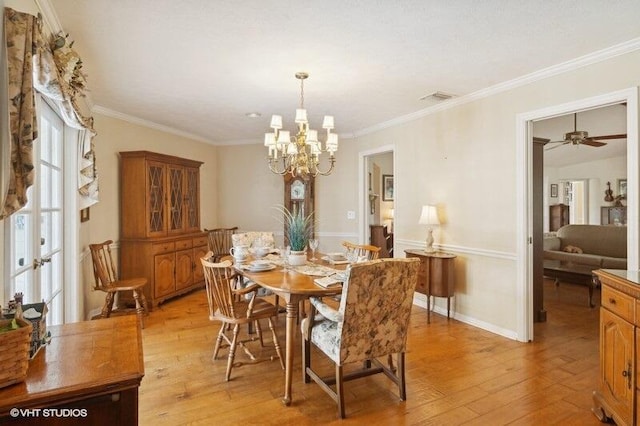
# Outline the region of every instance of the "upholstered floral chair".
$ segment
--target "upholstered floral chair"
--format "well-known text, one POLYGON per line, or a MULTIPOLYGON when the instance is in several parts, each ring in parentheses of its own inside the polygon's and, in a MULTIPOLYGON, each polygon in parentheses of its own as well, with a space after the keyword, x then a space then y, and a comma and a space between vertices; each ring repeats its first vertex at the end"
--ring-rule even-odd
MULTIPOLYGON (((275 240, 273 232, 269 232, 249 231, 250 232, 236 233, 231 235, 232 243, 234 247, 238 246, 257 247, 266 247, 275 248, 275 240)), ((272 292, 261 287, 258 292, 258 296, 261 297, 272 295, 272 292)), ((252 284, 252 281, 245 279, 241 279, 238 284, 242 287, 252 284)))
POLYGON ((339 417, 345 418, 344 399, 344 381, 382 372, 398 385, 400 400, 406 400, 404 356, 414 291, 417 281, 419 262, 418 258, 377 259, 352 265, 344 284, 338 311, 317 298, 311 298, 311 311, 309 316, 302 321, 303 347, 303 369, 305 383, 311 378, 337 401, 339 417), (311 342, 336 364, 335 377, 321 378, 311 367, 310 346, 311 342), (361 361, 364 368, 343 376, 343 365, 361 361), (392 354, 397 354, 397 369, 392 364, 392 354), (388 366, 379 361, 379 357, 387 357, 388 366), (330 385, 336 383, 336 392, 330 385))
POLYGON ((233 246, 237 246, 244 245, 250 247, 268 247, 275 248, 275 240, 273 232, 256 232, 252 231, 250 232, 236 233, 231 236, 232 238, 233 246))

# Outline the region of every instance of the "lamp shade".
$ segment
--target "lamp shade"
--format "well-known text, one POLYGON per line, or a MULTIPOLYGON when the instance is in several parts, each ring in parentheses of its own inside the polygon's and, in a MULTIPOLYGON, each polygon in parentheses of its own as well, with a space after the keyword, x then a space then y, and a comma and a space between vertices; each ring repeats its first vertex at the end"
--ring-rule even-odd
POLYGON ((281 129, 282 127, 282 116, 278 115, 272 115, 270 126, 271 128, 276 129, 281 129))
POLYGON ((307 123, 307 113, 306 109, 304 109, 298 108, 300 109, 296 109, 296 113, 295 122, 298 123, 307 123))
POLYGON ((264 145, 268 147, 271 146, 275 146, 276 144, 276 142, 275 133, 271 132, 272 133, 265 133, 264 145))
POLYGON ((317 130, 313 130, 309 129, 307 132, 306 144, 308 145, 312 145, 318 142, 317 130))
POLYGON ((334 127, 334 117, 332 116, 324 116, 322 128, 325 129, 333 129, 334 127))
POLYGON ((436 207, 431 205, 424 205, 422 209, 421 215, 419 220, 419 224, 426 225, 439 225, 440 222, 438 218, 437 211, 436 207))

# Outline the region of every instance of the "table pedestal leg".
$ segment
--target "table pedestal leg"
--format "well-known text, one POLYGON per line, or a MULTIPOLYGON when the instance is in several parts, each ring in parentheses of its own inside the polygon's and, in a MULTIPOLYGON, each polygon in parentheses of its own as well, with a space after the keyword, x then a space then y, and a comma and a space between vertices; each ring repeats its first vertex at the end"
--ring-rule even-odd
POLYGON ((288 300, 286 304, 286 340, 285 363, 285 389, 284 396, 282 400, 283 404, 287 406, 291 405, 291 397, 292 375, 294 351, 294 343, 296 323, 298 312, 298 300, 288 300))

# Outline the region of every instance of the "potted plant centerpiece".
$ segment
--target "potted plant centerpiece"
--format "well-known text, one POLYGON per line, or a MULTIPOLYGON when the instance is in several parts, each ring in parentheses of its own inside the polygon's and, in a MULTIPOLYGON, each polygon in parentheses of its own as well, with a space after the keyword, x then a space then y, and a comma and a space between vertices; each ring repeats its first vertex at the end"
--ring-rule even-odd
POLYGON ((285 239, 292 250, 288 260, 290 265, 295 266, 305 265, 307 259, 306 250, 309 239, 312 237, 313 229, 313 212, 305 216, 300 208, 292 212, 284 206, 278 206, 278 208, 283 214, 283 222, 285 229, 285 239))

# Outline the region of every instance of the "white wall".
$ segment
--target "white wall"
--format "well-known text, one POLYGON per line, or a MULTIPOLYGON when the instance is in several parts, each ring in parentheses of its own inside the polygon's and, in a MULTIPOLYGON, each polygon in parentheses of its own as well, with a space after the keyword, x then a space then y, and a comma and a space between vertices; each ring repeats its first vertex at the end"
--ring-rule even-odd
MULTIPOLYGON (((544 174, 548 181, 547 185, 554 184, 558 184, 558 198, 546 197, 545 213, 545 230, 548 230, 548 206, 563 202, 563 193, 562 180, 573 180, 584 179, 589 181, 589 224, 600 224, 600 207, 614 204, 604 201, 605 193, 607 187, 606 183, 610 181, 614 196, 617 195, 617 180, 627 176, 627 156, 621 157, 609 158, 589 162, 560 167, 544 167, 544 174)), ((547 187, 547 195, 550 189, 547 187)))
MULTIPOLYGON (((357 209, 358 153, 390 144, 395 145, 395 251, 399 257, 406 248, 422 247, 425 231, 416 221, 422 204, 433 203, 438 205, 443 223, 436 234, 436 239, 444 249, 458 255, 456 266, 456 294, 453 305, 457 318, 515 339, 517 323, 517 289, 523 285, 517 282, 517 226, 515 118, 518 114, 635 86, 640 83, 640 52, 636 51, 571 71, 512 88, 410 121, 368 133, 351 140, 342 140, 335 173, 330 176, 319 178, 316 208, 321 218, 320 229, 328 235, 344 232, 357 233, 357 223, 345 219, 346 210, 357 209)), ((235 176, 220 176, 222 186, 234 185, 242 195, 231 202, 257 194, 258 188, 252 188, 235 176)), ((234 162, 234 153, 249 149, 229 147, 221 154, 221 161, 234 162)), ((267 167, 262 160, 254 167, 267 167)), ((438 300, 438 308, 442 309, 443 300, 438 300)), ((256 146, 257 153, 264 148, 256 146)))

